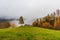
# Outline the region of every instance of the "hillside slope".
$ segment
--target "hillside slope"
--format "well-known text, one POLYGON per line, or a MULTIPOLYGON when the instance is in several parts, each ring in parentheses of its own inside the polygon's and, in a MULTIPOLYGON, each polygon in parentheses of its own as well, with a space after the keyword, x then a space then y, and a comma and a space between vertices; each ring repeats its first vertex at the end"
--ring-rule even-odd
POLYGON ((47 29, 37 27, 33 27, 25 26, 24 27, 14 28, 1 29, 0 30, 0 40, 60 40, 60 31, 53 30, 47 29))

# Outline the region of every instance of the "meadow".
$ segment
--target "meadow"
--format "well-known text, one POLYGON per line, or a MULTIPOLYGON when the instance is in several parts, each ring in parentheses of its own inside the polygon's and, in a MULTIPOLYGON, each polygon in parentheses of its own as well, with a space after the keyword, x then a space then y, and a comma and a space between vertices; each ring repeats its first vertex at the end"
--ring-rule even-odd
POLYGON ((55 30, 42 28, 38 27, 28 26, 21 26, 23 27, 11 28, 0 29, 0 40, 60 40, 60 30, 55 30))

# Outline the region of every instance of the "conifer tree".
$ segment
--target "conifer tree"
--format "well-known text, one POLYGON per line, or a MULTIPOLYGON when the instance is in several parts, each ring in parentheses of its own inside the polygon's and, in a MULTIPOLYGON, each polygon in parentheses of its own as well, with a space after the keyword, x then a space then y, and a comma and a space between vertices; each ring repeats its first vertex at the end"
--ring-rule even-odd
POLYGON ((24 24, 24 20, 22 15, 19 19, 19 24, 24 24))

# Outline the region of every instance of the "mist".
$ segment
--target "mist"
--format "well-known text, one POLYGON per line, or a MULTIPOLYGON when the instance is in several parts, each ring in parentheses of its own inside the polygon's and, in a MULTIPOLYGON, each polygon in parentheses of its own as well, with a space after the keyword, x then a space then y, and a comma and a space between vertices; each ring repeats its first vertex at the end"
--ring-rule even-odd
POLYGON ((20 18, 18 17, 23 16, 26 20, 30 21, 28 20, 33 20, 34 18, 38 18, 46 16, 46 15, 51 13, 55 11, 56 9, 60 9, 60 5, 58 4, 60 4, 60 0, 0 0, 0 18, 20 18))

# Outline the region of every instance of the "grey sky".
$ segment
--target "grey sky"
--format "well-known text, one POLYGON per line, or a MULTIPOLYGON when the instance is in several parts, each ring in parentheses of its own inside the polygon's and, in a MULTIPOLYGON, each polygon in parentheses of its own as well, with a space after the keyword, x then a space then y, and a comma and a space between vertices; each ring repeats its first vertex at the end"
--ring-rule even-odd
POLYGON ((11 17, 16 17, 23 16, 27 18, 29 17, 30 18, 35 17, 33 18, 38 17, 42 17, 48 14, 49 13, 53 12, 57 9, 60 9, 60 0, 0 0, 0 16, 6 17, 4 16, 11 17))

